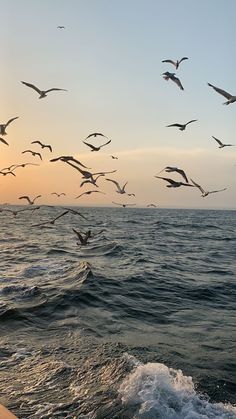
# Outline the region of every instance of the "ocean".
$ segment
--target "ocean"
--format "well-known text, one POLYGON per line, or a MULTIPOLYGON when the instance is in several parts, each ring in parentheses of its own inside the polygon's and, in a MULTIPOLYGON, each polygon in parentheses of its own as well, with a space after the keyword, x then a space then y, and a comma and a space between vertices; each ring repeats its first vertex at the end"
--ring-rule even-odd
MULTIPOLYGON (((0 402, 9 408, 18 418, 123 419, 204 419, 212 418, 236 419, 236 353, 235 349, 236 285, 236 211, 166 209, 152 208, 73 208, 85 216, 87 220, 70 212, 51 225, 33 226, 52 219, 63 212, 63 208, 43 206, 37 210, 19 213, 15 216, 8 212, 0 212, 1 229, 0 234, 0 402), (91 230, 92 236, 86 246, 78 246, 76 236, 72 229, 86 231, 91 230)), ((13 210, 27 207, 17 206, 13 210)))

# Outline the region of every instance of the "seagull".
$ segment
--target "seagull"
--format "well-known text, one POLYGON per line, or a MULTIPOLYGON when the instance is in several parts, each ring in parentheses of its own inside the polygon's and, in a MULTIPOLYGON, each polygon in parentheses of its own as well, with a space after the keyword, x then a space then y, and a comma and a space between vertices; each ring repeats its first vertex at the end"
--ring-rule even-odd
POLYGON ((194 186, 198 188, 201 191, 202 195, 200 196, 204 197, 208 196, 210 194, 220 192, 225 190, 228 188, 219 189, 221 190, 210 191, 206 191, 199 185, 191 179, 190 179, 194 186))
POLYGON ((76 199, 82 196, 83 195, 90 195, 92 193, 100 193, 105 194, 105 193, 100 191, 94 190, 90 191, 88 191, 83 193, 76 197, 74 198, 76 199))
POLYGON ((11 171, 12 168, 14 168, 13 171, 17 165, 15 164, 11 165, 9 167, 3 168, 2 167, 1 171, 8 170, 6 171, 11 171))
POLYGON ((156 208, 156 205, 154 204, 148 204, 147 207, 151 207, 156 208))
POLYGON ((212 87, 215 91, 222 95, 229 100, 227 100, 227 101, 222 104, 228 105, 236 101, 236 96, 234 96, 225 91, 224 90, 217 87, 209 83, 208 82, 208 86, 212 87))
POLYGON ((91 177, 90 179, 82 181, 80 185, 81 188, 84 184, 90 183, 97 187, 98 189, 98 185, 96 183, 99 177, 103 177, 106 175, 102 174, 100 174, 95 178, 91 177))
POLYGON ((35 207, 33 208, 27 208, 16 210, 14 210, 6 208, 0 209, 0 212, 9 212, 13 214, 15 216, 13 217, 17 216, 17 214, 22 212, 29 211, 29 210, 34 211, 40 208, 41 207, 35 207))
POLYGON ((11 171, 6 172, 0 171, 0 175, 1 174, 4 176, 10 174, 14 176, 17 176, 11 171))
POLYGON ((188 59, 188 57, 184 57, 179 60, 175 61, 169 59, 161 61, 164 63, 170 63, 174 65, 176 69, 177 70, 181 62, 188 59))
MULTIPOLYGON (((51 159, 50 162, 55 162, 59 160, 61 161, 69 164, 70 161, 74 161, 73 162, 80 165, 85 168, 90 169, 84 165, 79 161, 72 156, 59 156, 59 157, 51 159)), ((76 167, 75 165, 74 167, 76 167)))
POLYGON ((65 29, 65 26, 57 26, 57 29, 65 29))
POLYGON ((223 144, 220 140, 213 136, 211 137, 219 144, 219 148, 223 148, 229 146, 233 146, 235 145, 229 144, 223 144))
POLYGON ((176 172, 180 174, 184 179, 187 183, 189 183, 188 179, 184 171, 183 170, 176 167, 172 167, 168 166, 166 167, 158 173, 158 174, 162 172, 163 171, 170 173, 172 172, 176 172))
POLYGON ((64 193, 60 193, 54 192, 50 194, 52 195, 56 195, 58 198, 63 195, 66 196, 66 194, 64 193))
POLYGON ((176 188, 182 186, 187 186, 191 187, 194 186, 188 183, 178 182, 177 182, 172 179, 163 177, 155 176, 154 177, 162 179, 170 183, 170 184, 165 187, 171 187, 176 188))
POLYGON ((184 89, 180 81, 180 79, 175 76, 175 73, 166 72, 162 74, 164 79, 167 80, 171 79, 172 81, 176 83, 181 90, 185 90, 184 89))
POLYGON ((8 145, 7 141, 0 137, 0 142, 4 143, 4 144, 9 146, 9 143, 8 145))
POLYGON ((100 136, 107 138, 104 134, 95 132, 96 133, 93 133, 89 135, 85 138, 85 140, 91 137, 95 137, 100 136))
POLYGON ((24 163, 16 165, 12 165, 15 166, 13 170, 14 170, 19 167, 22 167, 23 168, 29 165, 39 166, 39 164, 32 163, 28 162, 29 163, 24 163))
POLYGON ((105 180, 113 182, 116 186, 117 188, 116 192, 121 194, 125 194, 126 193, 125 190, 125 186, 126 186, 128 182, 126 182, 123 186, 122 188, 117 181, 111 179, 107 179, 105 180))
POLYGON ((29 205, 33 205, 36 199, 42 196, 40 195, 36 196, 32 201, 28 196, 22 196, 17 199, 26 199, 28 201, 29 205))
POLYGON ((49 148, 49 149, 52 153, 52 149, 51 145, 46 145, 37 140, 38 141, 32 141, 31 144, 36 144, 36 143, 40 145, 42 149, 43 148, 49 148))
MULTIPOLYGON (((73 227, 72 229, 73 231, 77 236, 80 241, 80 245, 87 245, 88 241, 88 240, 91 236, 91 231, 89 230, 85 233, 80 232, 76 230, 73 227)), ((79 244, 78 242, 77 244, 79 244)))
POLYGON ((42 159, 42 157, 40 153, 32 151, 33 150, 26 150, 22 152, 22 154, 26 153, 30 153, 34 156, 36 156, 36 155, 40 157, 41 161, 42 159))
POLYGON ((20 82, 27 86, 31 88, 41 95, 39 97, 39 99, 44 98, 48 95, 46 94, 52 91, 68 91, 65 89, 57 88, 53 88, 43 91, 45 90, 41 90, 32 84, 22 81, 20 82))
POLYGON ((37 224, 34 224, 33 227, 46 225, 49 224, 54 225, 56 220, 57 220, 68 213, 69 213, 69 210, 67 210, 65 211, 56 217, 52 220, 37 224))
POLYGON ((7 126, 16 119, 20 118, 18 117, 13 117, 15 118, 10 118, 12 119, 8 120, 8 122, 4 124, 0 124, 0 135, 7 135, 6 130, 7 126))
POLYGON ((137 196, 133 193, 127 193, 128 196, 132 196, 134 197, 137 196))
POLYGON ((100 146, 97 147, 91 144, 84 141, 82 142, 85 144, 90 147, 92 152, 94 151, 98 151, 103 147, 109 144, 110 142, 111 144, 111 140, 109 140, 109 141, 105 143, 100 146))
POLYGON ((118 157, 111 155, 109 156, 113 159, 118 159, 118 157))
POLYGON ((137 204, 123 204, 117 203, 112 201, 113 204, 121 206, 124 208, 128 206, 134 206, 137 204))
POLYGON ((189 121, 185 124, 176 123, 174 124, 168 125, 165 127, 179 127, 179 130, 183 131, 184 130, 185 130, 187 125, 193 122, 198 121, 194 119, 195 120, 191 120, 189 121))

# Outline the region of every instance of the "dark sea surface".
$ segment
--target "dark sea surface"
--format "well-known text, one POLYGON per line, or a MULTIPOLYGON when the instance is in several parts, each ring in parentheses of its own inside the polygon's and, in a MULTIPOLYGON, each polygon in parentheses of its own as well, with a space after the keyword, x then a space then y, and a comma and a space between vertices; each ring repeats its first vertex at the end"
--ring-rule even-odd
POLYGON ((15 216, 7 212, 0 212, 0 393, 0 402, 13 411, 19 418, 144 419, 181 419, 236 418, 236 234, 236 211, 184 210, 117 208, 75 208, 89 219, 84 221, 79 215, 68 214, 51 225, 38 227, 32 225, 52 219, 64 211, 60 207, 45 207, 32 212, 23 212, 15 216), (93 231, 88 246, 79 247, 72 228, 93 231))

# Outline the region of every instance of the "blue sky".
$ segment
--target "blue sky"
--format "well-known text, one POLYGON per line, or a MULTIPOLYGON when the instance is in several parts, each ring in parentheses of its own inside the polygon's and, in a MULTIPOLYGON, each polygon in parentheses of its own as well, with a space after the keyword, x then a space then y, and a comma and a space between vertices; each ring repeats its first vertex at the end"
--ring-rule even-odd
MULTIPOLYGON (((227 143, 236 143, 233 133, 236 105, 223 106, 224 98, 207 86, 207 81, 236 95, 234 28, 236 4, 233 0, 176 1, 104 0, 89 1, 52 0, 8 0, 0 2, 2 17, 0 35, 2 40, 1 91, 1 123, 13 116, 21 116, 8 129, 9 149, 1 144, 0 167, 23 160, 21 153, 35 138, 53 145, 53 157, 62 154, 81 155, 86 163, 96 170, 118 168, 115 179, 121 182, 129 180, 130 188, 136 192, 136 205, 144 205, 155 199, 160 205, 167 206, 226 207, 235 208, 235 185, 236 155, 234 147, 220 150, 210 136, 214 135, 227 143), (189 176, 208 189, 229 188, 226 192, 202 199, 197 190, 168 190, 164 181, 153 179, 154 175, 167 165, 178 165, 188 172, 189 176), (112 145, 98 153, 90 153, 81 140, 94 131, 100 131, 112 139, 112 145), (168 58, 176 59, 185 56, 189 57, 179 68, 178 75, 185 89, 183 93, 172 81, 166 82, 161 75, 164 71, 174 71, 172 66, 161 61, 168 58), (69 91, 51 93, 47 98, 39 101, 36 92, 20 84, 21 80, 36 84, 39 88, 62 87, 69 91), (184 132, 165 126, 177 122, 186 122, 191 119, 199 119, 184 132), (119 154, 119 160, 115 163, 109 159, 109 154, 119 154), (66 30, 58 30, 57 25, 64 25, 66 30)), ((20 193, 32 194, 36 191, 44 195, 44 202, 51 202, 50 191, 52 187, 67 189, 68 195, 64 202, 74 203, 74 196, 78 195, 80 179, 77 174, 61 164, 56 167, 48 162, 50 155, 44 152, 44 161, 40 168, 17 173, 17 179, 1 178, 3 201, 17 202, 20 193)), ((107 195, 81 199, 81 204, 110 204, 116 197, 109 182, 103 182, 101 188, 107 195)))

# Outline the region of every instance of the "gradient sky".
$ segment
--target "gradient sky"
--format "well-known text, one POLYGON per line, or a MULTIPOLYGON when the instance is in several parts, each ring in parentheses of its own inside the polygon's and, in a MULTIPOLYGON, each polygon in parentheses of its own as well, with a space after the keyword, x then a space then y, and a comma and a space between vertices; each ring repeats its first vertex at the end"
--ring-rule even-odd
MULTIPOLYGON (((42 195, 38 203, 85 205, 112 205, 111 201, 129 203, 144 206, 151 202, 164 207, 236 208, 236 147, 219 149, 211 136, 215 136, 226 143, 236 144, 236 139, 233 132, 235 122, 236 104, 222 106, 225 98, 206 85, 209 82, 236 95, 235 21, 236 5, 235 0, 171 0, 167 2, 156 0, 0 0, 1 15, 0 36, 1 41, 0 96, 1 113, 0 124, 15 116, 21 117, 8 126, 6 139, 9 143, 9 148, 0 142, 0 168, 16 163, 38 162, 38 158, 20 154, 27 148, 42 152, 43 162, 37 167, 19 168, 15 176, 0 176, 0 202, 23 203, 17 199, 22 194, 31 196, 42 195), (135 198, 116 194, 114 185, 101 178, 99 183, 102 194, 87 195, 77 200, 73 199, 84 191, 95 188, 84 187, 80 189, 81 176, 75 170, 60 162, 50 164, 49 159, 63 154, 76 156, 94 171, 117 169, 117 173, 109 176, 122 184, 128 180, 127 191, 136 194, 135 198), (208 190, 229 188, 224 192, 201 198, 199 189, 191 188, 168 189, 164 181, 153 177, 167 165, 180 167, 186 171, 187 175, 208 190), (172 82, 166 82, 161 75, 164 71, 174 71, 174 66, 160 62, 166 58, 176 59, 185 56, 190 57, 179 67, 178 76, 186 90, 182 91, 172 82), (92 153, 81 141, 93 131, 102 132, 113 141, 99 152, 92 153), (53 92, 40 101, 36 92, 21 84, 21 80, 32 83, 43 89, 54 87, 66 88, 69 92, 53 92), (199 119, 182 132, 175 128, 166 128, 166 125, 177 122, 183 123, 192 119, 199 119), (53 153, 29 143, 35 139, 53 146, 53 153), (67 196, 59 200, 49 194, 54 191, 66 192, 67 196), (64 25, 66 30, 58 30, 57 25, 64 25), (119 160, 112 160, 110 154, 118 156, 119 160)), ((180 180, 179 174, 167 174, 161 175, 180 180)), ((93 143, 101 144, 102 140, 94 139, 93 143)))

